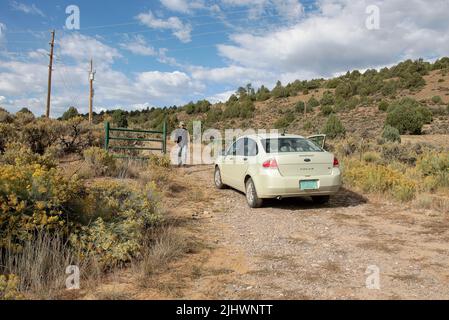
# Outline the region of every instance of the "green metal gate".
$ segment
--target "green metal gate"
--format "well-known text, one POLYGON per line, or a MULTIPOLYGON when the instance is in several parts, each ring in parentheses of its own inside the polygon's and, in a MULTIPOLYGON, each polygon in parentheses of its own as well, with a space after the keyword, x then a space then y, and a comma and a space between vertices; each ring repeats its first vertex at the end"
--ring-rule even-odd
MULTIPOLYGON (((105 148, 107 152, 114 151, 139 150, 137 151, 159 151, 164 154, 168 153, 167 152, 167 123, 168 122, 164 121, 162 131, 121 128, 112 128, 109 122, 105 122, 105 148), (111 146, 110 143, 112 141, 117 141, 140 142, 157 142, 162 144, 160 148, 147 147, 125 146, 111 146), (154 138, 126 137, 110 136, 113 132, 137 133, 147 135, 162 135, 162 139, 154 138)), ((128 155, 114 155, 114 157, 119 158, 136 158, 128 155)), ((139 157, 139 159, 147 159, 144 157, 139 157)))

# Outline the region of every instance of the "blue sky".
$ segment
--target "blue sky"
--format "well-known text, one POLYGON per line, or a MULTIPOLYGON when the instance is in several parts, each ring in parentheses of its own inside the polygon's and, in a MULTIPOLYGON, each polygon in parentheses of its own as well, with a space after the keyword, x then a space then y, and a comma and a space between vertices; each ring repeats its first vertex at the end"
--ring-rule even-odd
POLYGON ((93 57, 97 73, 95 84, 95 107, 97 111, 119 107, 131 110, 151 106, 181 105, 190 101, 206 98, 214 102, 226 99, 238 87, 250 82, 257 86, 263 84, 272 87, 278 79, 284 83, 298 79, 334 76, 353 69, 377 68, 390 65, 407 58, 433 59, 449 54, 449 1, 443 0, 424 1, 420 0, 350 0, 184 0, 72 1, 0 0, 0 105, 12 112, 26 106, 37 114, 43 114, 45 103, 50 29, 56 29, 55 59, 53 85, 52 116, 58 116, 73 104, 82 112, 87 111, 88 80, 88 60, 93 57), (74 4, 80 8, 80 30, 69 30, 65 27, 67 16, 66 7, 74 4), (379 28, 371 29, 365 25, 372 12, 368 8, 373 5, 379 9, 379 28))

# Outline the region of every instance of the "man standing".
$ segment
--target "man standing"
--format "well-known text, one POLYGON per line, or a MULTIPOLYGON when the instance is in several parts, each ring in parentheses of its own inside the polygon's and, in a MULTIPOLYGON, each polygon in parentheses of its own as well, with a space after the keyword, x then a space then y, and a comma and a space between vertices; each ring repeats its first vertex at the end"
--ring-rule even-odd
POLYGON ((180 122, 179 128, 175 131, 174 137, 175 141, 174 141, 177 145, 178 166, 180 167, 182 166, 186 166, 187 162, 188 145, 189 141, 188 142, 189 136, 187 128, 186 130, 186 125, 184 122, 180 122))

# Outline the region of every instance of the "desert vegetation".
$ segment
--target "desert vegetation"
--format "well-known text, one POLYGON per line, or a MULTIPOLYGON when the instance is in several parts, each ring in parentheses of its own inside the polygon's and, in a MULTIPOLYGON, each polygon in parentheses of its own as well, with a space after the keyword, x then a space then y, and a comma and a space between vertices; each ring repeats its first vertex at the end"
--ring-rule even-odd
MULTIPOLYGON (((168 158, 152 155, 146 160, 118 160, 103 149, 103 121, 110 121, 114 126, 161 130, 163 121, 167 120, 169 133, 182 119, 191 129, 193 120, 201 120, 204 128, 275 128, 293 133, 309 134, 324 133, 328 136, 327 149, 336 153, 343 168, 345 187, 366 195, 380 195, 388 200, 443 211, 449 211, 449 150, 447 146, 423 142, 413 143, 404 141, 404 135, 431 136, 435 133, 449 135, 449 100, 444 92, 431 91, 424 97, 428 77, 445 77, 449 70, 449 58, 442 58, 433 63, 409 60, 392 67, 379 70, 353 71, 333 79, 298 80, 285 85, 280 82, 271 90, 264 86, 256 89, 250 84, 239 88, 226 102, 213 104, 206 100, 162 108, 149 108, 137 111, 111 110, 94 115, 94 124, 90 125, 75 107, 71 107, 57 120, 36 117, 26 108, 14 114, 0 108, 0 299, 53 298, 60 296, 66 278, 65 269, 68 265, 80 265, 82 278, 92 284, 114 270, 131 267, 143 282, 161 266, 165 266, 188 249, 167 221, 164 209, 164 196, 177 194, 186 187, 176 183, 168 158)), ((201 190, 195 190, 189 198, 203 201, 201 190)))
POLYGON ((118 160, 99 147, 102 143, 102 127, 90 125, 75 113, 60 120, 36 118, 30 113, 19 112, 15 116, 1 109, 0 202, 0 299, 35 298, 57 298, 65 286, 66 267, 70 265, 79 266, 83 280, 93 283, 114 269, 125 267, 143 260, 153 241, 159 238, 156 231, 164 224, 164 215, 160 203, 158 180, 162 175, 169 179, 168 173, 161 173, 167 169, 168 159, 154 155, 147 161, 138 161, 131 163, 127 160, 118 160), (145 175, 149 171, 159 171, 158 175, 145 175))

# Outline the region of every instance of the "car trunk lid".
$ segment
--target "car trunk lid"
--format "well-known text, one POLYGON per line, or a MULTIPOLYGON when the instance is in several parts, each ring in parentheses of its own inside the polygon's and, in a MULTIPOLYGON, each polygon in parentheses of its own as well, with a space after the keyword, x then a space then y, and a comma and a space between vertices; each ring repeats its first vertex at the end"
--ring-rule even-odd
POLYGON ((334 160, 334 156, 327 152, 311 152, 307 153, 299 153, 277 154, 276 159, 281 176, 312 176, 329 175, 332 171, 334 160))

